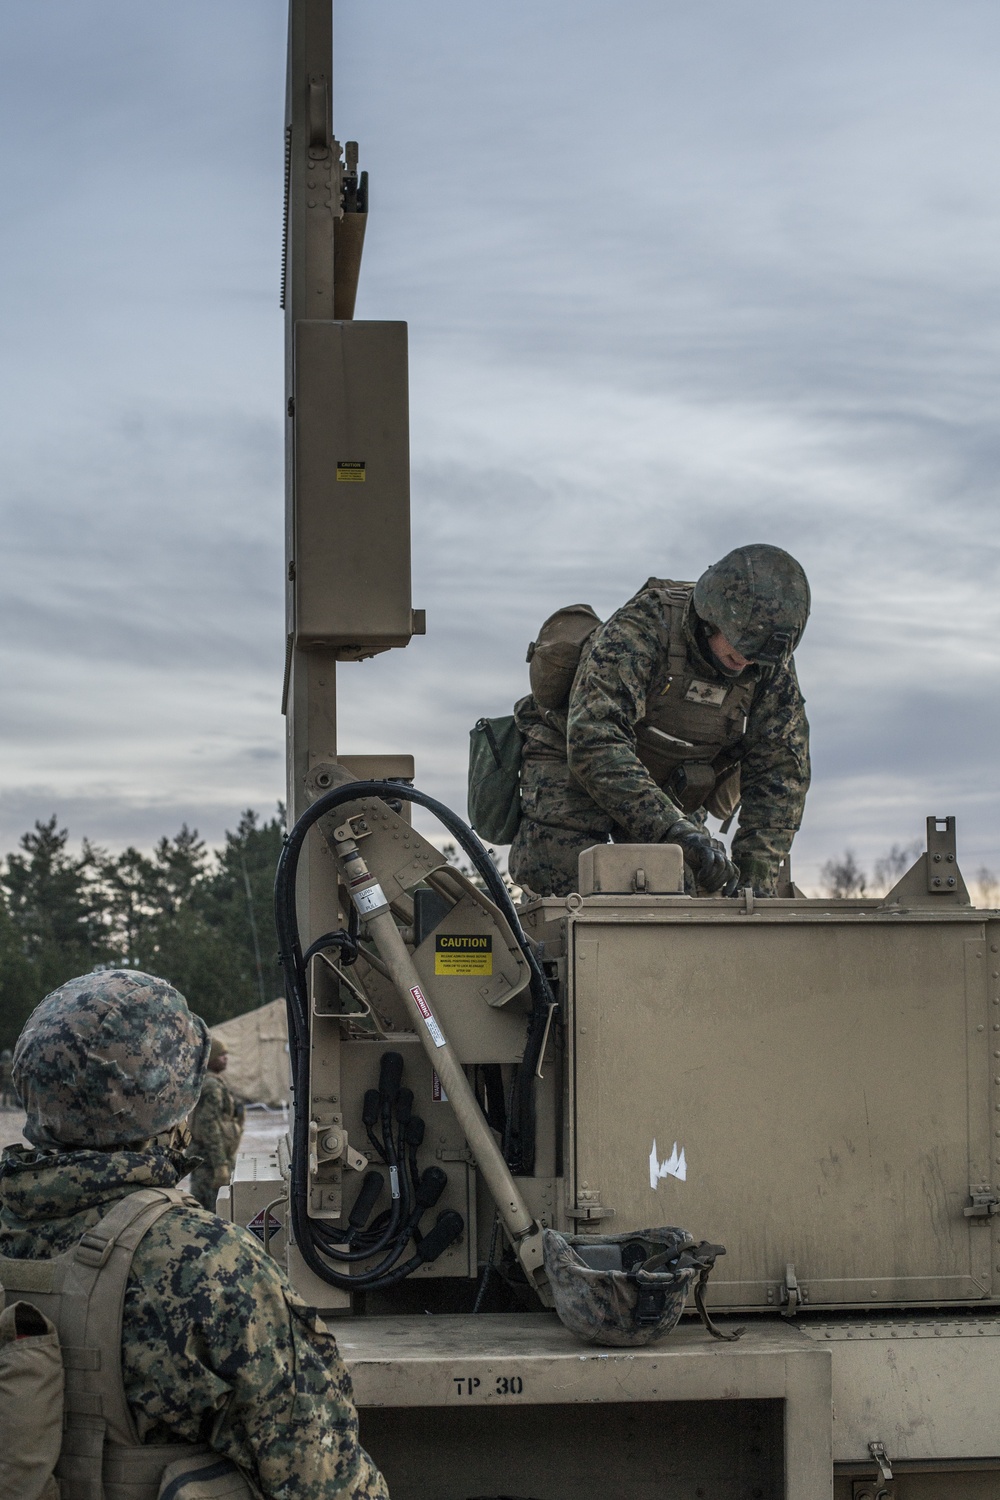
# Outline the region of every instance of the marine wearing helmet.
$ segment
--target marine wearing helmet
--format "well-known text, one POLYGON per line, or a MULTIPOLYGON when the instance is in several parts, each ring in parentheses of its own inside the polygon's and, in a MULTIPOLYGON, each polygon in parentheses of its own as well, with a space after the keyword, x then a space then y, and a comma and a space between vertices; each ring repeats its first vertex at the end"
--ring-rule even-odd
MULTIPOLYGON (((136 1500, 196 1492, 177 1482, 175 1465, 205 1480, 196 1493, 325 1500, 331 1496, 388 1500, 384 1481, 360 1445, 350 1383, 332 1335, 297 1295, 253 1234, 206 1211, 175 1187, 188 1168, 177 1131, 198 1099, 211 1052, 207 1027, 169 983, 139 971, 99 971, 70 981, 46 997, 28 1019, 14 1050, 13 1079, 27 1114, 25 1133, 35 1148, 8 1147, 0 1162, 0 1280, 31 1302, 37 1268, 21 1272, 21 1262, 69 1259, 125 1278, 120 1346, 115 1319, 105 1319, 96 1359, 76 1362, 60 1468, 65 1494, 129 1493, 136 1500), (124 1266, 107 1225, 145 1199, 152 1219, 124 1266), (110 1414, 103 1445, 94 1442, 94 1411, 110 1414), (79 1412, 89 1429, 80 1447, 79 1412)), ((92 1315, 74 1310, 69 1329, 85 1328, 91 1345, 92 1315)), ((45 1316, 62 1318, 61 1305, 38 1308, 45 1316)))
POLYGON ((810 612, 810 592, 804 570, 786 551, 771 544, 750 544, 730 552, 692 584, 654 578, 590 636, 582 653, 565 708, 545 707, 529 696, 517 705, 514 715, 524 738, 521 778, 522 819, 509 854, 513 879, 542 895, 566 895, 576 887, 578 853, 601 841, 677 842, 684 852, 691 889, 711 893, 750 886, 762 897, 776 894, 778 873, 801 821, 810 775, 808 725, 792 659, 810 612), (708 813, 728 824, 738 818, 730 859, 705 827, 708 813))

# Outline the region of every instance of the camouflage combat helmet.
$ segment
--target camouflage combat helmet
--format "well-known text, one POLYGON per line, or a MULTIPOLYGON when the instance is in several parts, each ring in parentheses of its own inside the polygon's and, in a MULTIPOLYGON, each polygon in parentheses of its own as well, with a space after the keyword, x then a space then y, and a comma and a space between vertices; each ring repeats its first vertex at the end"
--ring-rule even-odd
POLYGON ((611 1346, 635 1346, 647 1344, 668 1334, 679 1321, 689 1291, 696 1282, 696 1303, 706 1327, 715 1337, 732 1338, 716 1329, 704 1308, 703 1289, 716 1258, 726 1252, 722 1246, 696 1241, 681 1228, 660 1227, 607 1236, 584 1235, 566 1236, 547 1228, 543 1230, 544 1265, 557 1313, 566 1327, 583 1340, 611 1346))
POLYGON ((749 660, 770 667, 787 661, 801 639, 810 611, 810 589, 802 566, 783 549, 768 544, 753 544, 733 550, 699 577, 693 592, 694 609, 701 620, 721 631, 733 648, 749 660))
POLYGON ((106 1149, 147 1140, 179 1123, 197 1103, 209 1056, 210 1038, 205 1023, 190 1011, 183 996, 165 981, 137 970, 97 971, 71 980, 48 995, 31 1014, 15 1045, 12 1079, 27 1115, 24 1133, 34 1145, 106 1149))

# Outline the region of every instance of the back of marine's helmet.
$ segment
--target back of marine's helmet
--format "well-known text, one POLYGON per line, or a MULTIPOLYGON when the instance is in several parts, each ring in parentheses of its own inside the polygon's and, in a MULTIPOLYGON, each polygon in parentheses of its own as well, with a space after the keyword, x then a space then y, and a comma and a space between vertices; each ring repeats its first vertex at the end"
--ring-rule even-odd
POLYGON ((149 1139, 179 1124, 197 1103, 208 1060, 211 1039, 204 1021, 190 1011, 183 996, 163 979, 133 970, 96 971, 69 981, 43 999, 25 1024, 14 1050, 13 1081, 27 1115, 24 1134, 35 1145, 105 1150, 149 1139))

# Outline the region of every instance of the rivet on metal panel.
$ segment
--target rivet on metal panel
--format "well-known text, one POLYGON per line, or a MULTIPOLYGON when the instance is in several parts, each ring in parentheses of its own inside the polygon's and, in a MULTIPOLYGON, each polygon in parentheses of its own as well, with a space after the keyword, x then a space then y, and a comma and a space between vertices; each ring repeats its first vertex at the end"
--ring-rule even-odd
POLYGON ((991 944, 991 952, 997 953, 996 952, 1000 951, 1000 945, 995 944, 991 944))

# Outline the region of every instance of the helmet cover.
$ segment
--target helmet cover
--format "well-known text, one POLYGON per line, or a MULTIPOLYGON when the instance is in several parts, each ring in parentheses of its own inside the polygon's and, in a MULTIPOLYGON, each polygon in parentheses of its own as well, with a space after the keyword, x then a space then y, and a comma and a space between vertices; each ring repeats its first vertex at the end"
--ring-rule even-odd
POLYGON ((800 640, 810 612, 811 600, 809 585, 802 566, 783 549, 767 544, 753 544, 735 549, 703 573, 695 585, 693 596, 694 609, 701 620, 721 631, 731 646, 749 661, 772 667, 788 661, 800 640))
POLYGON ((164 980, 135 970, 98 971, 70 980, 43 999, 25 1023, 14 1050, 13 1082, 27 1115, 24 1134, 35 1146, 107 1149, 147 1140, 179 1124, 197 1103, 209 1056, 210 1038, 205 1022, 190 1011, 183 996, 164 980))
POLYGON ((695 1243, 683 1228, 663 1227, 605 1236, 584 1235, 564 1236, 550 1229, 543 1230, 544 1265, 558 1315, 566 1327, 584 1341, 620 1347, 645 1345, 668 1334, 679 1321, 690 1288, 701 1272, 700 1264, 670 1265, 695 1243), (655 1259, 658 1270, 643 1271, 643 1263, 655 1259))

